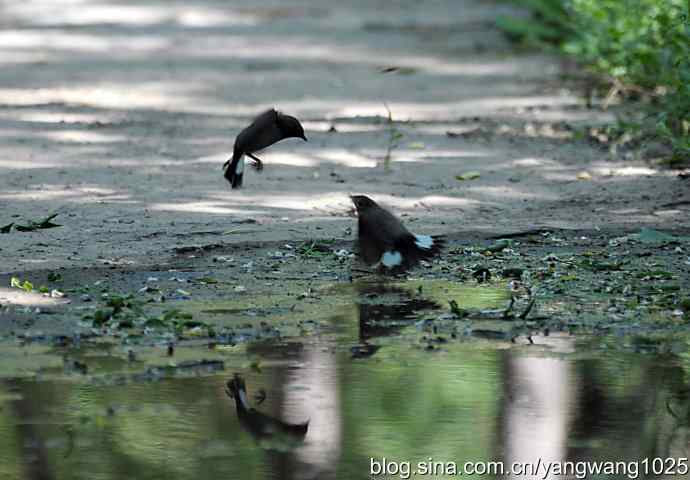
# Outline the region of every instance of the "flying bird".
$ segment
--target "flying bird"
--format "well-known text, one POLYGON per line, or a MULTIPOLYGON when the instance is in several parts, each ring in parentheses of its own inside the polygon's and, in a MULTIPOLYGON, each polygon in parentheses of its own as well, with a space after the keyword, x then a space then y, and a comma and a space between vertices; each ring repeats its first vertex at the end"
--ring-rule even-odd
POLYGON ((367 265, 376 265, 385 272, 400 273, 414 266, 422 259, 428 259, 438 254, 444 246, 445 240, 443 236, 420 235, 411 233, 394 215, 382 208, 367 196, 357 195, 351 197, 358 214, 358 248, 360 257, 367 265))
POLYGON ((235 141, 232 158, 227 160, 223 166, 225 170, 224 176, 231 184, 233 189, 241 187, 244 173, 244 155, 250 157, 254 162, 254 167, 260 172, 263 168, 263 162, 255 156, 255 153, 283 139, 295 137, 307 140, 302 126, 297 118, 282 113, 274 109, 270 109, 258 115, 250 125, 240 132, 235 141))

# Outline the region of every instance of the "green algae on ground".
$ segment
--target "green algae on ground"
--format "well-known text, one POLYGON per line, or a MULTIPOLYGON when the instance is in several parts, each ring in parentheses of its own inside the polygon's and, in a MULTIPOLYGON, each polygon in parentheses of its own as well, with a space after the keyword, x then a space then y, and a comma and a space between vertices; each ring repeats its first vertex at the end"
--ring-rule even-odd
MULTIPOLYGON (((601 333, 642 336, 660 331, 683 337, 688 329, 688 310, 682 300, 688 299, 687 253, 678 243, 647 244, 634 237, 584 237, 561 232, 467 246, 450 246, 444 256, 415 270, 409 279, 369 276, 349 282, 351 262, 310 245, 296 257, 292 246, 283 256, 275 256, 275 246, 234 254, 235 261, 219 264, 211 254, 180 260, 159 270, 91 270, 92 280, 85 283, 82 274, 62 272, 62 286, 72 304, 64 306, 57 305, 46 315, 14 305, 3 307, 6 335, 22 335, 23 325, 36 324, 25 333, 49 340, 53 325, 60 324, 62 336, 83 335, 90 340, 103 337, 136 350, 153 345, 216 345, 224 349, 260 340, 281 340, 322 335, 342 335, 348 350, 353 342, 364 345, 428 340, 439 347, 445 341, 467 341, 474 338, 508 340, 542 332, 601 333), (462 315, 452 315, 449 302, 455 301, 462 315), (86 284, 95 286, 85 293, 74 288, 86 284), (531 301, 536 301, 527 318, 521 318, 531 301), (502 315, 514 301, 510 315, 502 315), (86 316, 90 321, 73 321, 86 316)), ((47 273, 30 277, 34 283, 45 281, 47 273)), ((632 342, 620 341, 620 348, 636 348, 632 342)))
POLYGON ((31 378, 48 369, 54 369, 61 368, 63 364, 63 359, 52 347, 44 345, 34 344, 21 345, 16 343, 4 343, 0 345, 0 378, 31 378))

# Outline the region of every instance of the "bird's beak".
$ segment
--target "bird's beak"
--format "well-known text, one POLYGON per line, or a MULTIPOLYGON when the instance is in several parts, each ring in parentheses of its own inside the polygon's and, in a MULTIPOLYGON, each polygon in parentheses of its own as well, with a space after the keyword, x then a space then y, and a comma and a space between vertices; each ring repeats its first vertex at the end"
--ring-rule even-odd
POLYGON ((308 141, 305 135, 304 134, 299 138, 301 138, 305 141, 308 141))

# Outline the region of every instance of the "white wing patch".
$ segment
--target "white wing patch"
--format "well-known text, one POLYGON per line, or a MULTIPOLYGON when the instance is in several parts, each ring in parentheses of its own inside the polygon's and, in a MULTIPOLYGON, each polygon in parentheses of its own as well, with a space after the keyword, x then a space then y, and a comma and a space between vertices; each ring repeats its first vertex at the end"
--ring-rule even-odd
POLYGON ((389 268, 393 267, 398 266, 402 263, 402 256, 400 252, 396 251, 386 251, 381 258, 381 262, 385 267, 389 268))
POLYGON ((427 235, 414 235, 415 237, 415 242, 416 246, 422 249, 427 250, 431 249, 431 248, 433 244, 433 239, 431 236, 427 235))
POLYGON ((242 156, 238 162, 235 168, 235 174, 238 175, 242 174, 243 172, 245 163, 244 156, 242 156))
POLYGON ((247 400, 247 393, 243 390, 239 388, 237 390, 237 396, 240 397, 240 401, 245 407, 249 408, 249 403, 247 400))

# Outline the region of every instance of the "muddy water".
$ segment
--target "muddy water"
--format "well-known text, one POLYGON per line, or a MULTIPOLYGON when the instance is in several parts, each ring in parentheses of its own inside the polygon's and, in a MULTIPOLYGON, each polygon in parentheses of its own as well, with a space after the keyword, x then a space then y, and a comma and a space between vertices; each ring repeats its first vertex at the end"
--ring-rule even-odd
MULTIPOLYGON (((269 340, 208 350, 207 363, 184 363, 184 358, 199 356, 199 346, 179 347, 170 358, 162 347, 127 358, 116 344, 88 345, 76 350, 34 346, 23 353, 39 357, 43 367, 29 375, 5 376, 0 385, 0 478, 169 479, 237 478, 278 479, 368 478, 385 464, 391 478, 405 478, 422 463, 434 462, 438 475, 425 478, 450 478, 468 462, 503 461, 507 469, 513 462, 603 460, 627 461, 688 456, 688 409, 685 372, 679 358, 593 350, 586 343, 565 335, 533 336, 534 345, 462 337, 462 328, 444 332, 425 330, 424 314, 437 306, 431 298, 389 287, 385 289, 365 289, 348 309, 333 309, 326 327, 309 336, 269 340), (226 382, 236 374, 246 387, 246 401, 256 409, 247 411, 238 401, 243 394, 227 395, 226 382)), ((502 305, 501 294, 487 287, 468 300, 476 308, 502 305)))

